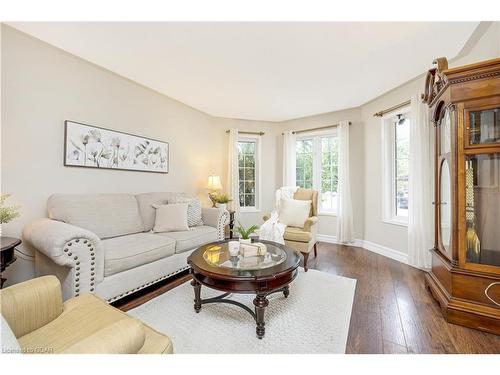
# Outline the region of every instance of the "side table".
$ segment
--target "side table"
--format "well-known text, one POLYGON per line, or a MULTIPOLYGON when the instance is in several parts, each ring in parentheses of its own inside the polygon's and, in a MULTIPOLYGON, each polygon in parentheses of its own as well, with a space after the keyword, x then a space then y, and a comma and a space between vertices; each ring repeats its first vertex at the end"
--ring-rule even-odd
POLYGON ((1 248, 0 251, 0 288, 3 288, 3 284, 7 280, 1 276, 7 267, 11 265, 16 260, 15 251, 15 247, 21 244, 21 240, 16 238, 11 237, 7 237, 1 236, 0 239, 1 248))

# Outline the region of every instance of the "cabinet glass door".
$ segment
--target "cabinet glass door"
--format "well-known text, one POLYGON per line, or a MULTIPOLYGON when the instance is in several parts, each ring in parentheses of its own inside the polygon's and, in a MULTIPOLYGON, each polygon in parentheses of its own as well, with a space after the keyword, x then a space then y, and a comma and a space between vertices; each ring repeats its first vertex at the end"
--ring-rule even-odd
POLYGON ((469 112, 469 145, 479 145, 500 144, 500 108, 489 109, 469 112))
POLYGON ((451 178, 449 166, 447 160, 444 160, 441 168, 440 185, 440 222, 441 240, 441 244, 447 253, 449 250, 451 239, 451 178))
POLYGON ((500 152, 499 153, 468 155, 465 160, 465 207, 466 237, 465 241, 466 261, 470 263, 485 264, 495 266, 500 266, 500 152))
POLYGON ((437 212, 438 214, 439 246, 444 253, 451 259, 452 255, 452 233, 453 217, 452 212, 453 208, 452 203, 452 170, 451 165, 453 156, 451 152, 452 144, 452 129, 453 113, 450 108, 446 108, 438 128, 438 158, 439 168, 437 192, 438 194, 437 200, 438 208, 437 212))

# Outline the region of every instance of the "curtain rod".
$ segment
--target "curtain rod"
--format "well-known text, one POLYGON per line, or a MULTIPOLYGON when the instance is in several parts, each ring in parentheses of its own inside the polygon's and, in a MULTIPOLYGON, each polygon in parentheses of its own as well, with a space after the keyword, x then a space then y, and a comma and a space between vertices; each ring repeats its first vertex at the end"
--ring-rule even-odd
MULTIPOLYGON (((263 132, 250 132, 240 131, 237 133, 242 134, 257 135, 261 136, 266 134, 263 132)), ((231 130, 226 130, 226 133, 229 133, 230 131, 231 130)))
POLYGON ((405 107, 411 104, 411 102, 412 101, 408 100, 404 102, 389 108, 382 110, 378 112, 373 115, 375 117, 381 117, 388 113, 389 113, 397 109, 405 107))
MULTIPOLYGON (((334 124, 326 126, 313 128, 301 130, 296 131, 292 131, 292 134, 298 134, 302 133, 315 131, 318 130, 322 130, 337 127, 341 124, 337 123, 335 124, 334 124)), ((353 123, 349 122, 349 126, 350 125, 353 123)), ((284 135, 284 133, 281 134, 284 135)))

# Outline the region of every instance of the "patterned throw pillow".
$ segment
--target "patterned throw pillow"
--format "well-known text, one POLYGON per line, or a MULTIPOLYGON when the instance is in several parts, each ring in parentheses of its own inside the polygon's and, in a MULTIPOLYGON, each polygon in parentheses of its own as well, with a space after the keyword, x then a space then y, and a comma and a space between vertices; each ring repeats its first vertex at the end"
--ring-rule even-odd
POLYGON ((188 217, 188 226, 190 227, 203 225, 202 216, 202 210, 201 203, 200 199, 196 198, 178 197, 168 199, 168 204, 188 203, 188 209, 187 213, 188 217))

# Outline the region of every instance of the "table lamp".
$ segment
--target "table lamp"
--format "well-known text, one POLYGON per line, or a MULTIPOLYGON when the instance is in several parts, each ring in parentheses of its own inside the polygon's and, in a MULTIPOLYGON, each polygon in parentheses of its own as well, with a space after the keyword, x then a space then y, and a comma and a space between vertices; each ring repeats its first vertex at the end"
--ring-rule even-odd
POLYGON ((217 195, 218 191, 222 189, 221 180, 220 181, 220 176, 216 175, 209 175, 208 178, 207 188, 211 191, 209 193, 209 197, 213 203, 213 207, 216 207, 216 201, 215 199, 217 195))

